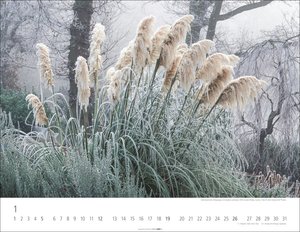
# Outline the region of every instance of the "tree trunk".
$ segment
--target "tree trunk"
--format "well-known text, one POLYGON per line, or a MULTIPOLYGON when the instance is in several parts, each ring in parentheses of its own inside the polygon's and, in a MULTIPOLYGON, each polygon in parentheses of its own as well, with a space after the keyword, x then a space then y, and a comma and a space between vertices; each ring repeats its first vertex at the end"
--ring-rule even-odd
POLYGON ((222 6, 223 0, 215 0, 215 4, 214 5, 213 10, 210 16, 208 26, 206 38, 207 39, 213 40, 213 39, 215 35, 216 26, 219 19, 220 14, 222 6))
POLYGON ((265 140, 267 136, 266 128, 265 130, 264 128, 260 130, 259 138, 258 153, 259 156, 257 164, 255 168, 255 172, 256 171, 258 172, 263 170, 264 166, 265 165, 263 161, 266 160, 262 157, 264 157, 265 141, 265 140))
POLYGON ((76 111, 77 86, 76 86, 74 77, 76 72, 74 70, 76 61, 78 56, 82 56, 87 59, 89 55, 89 35, 90 29, 91 17, 93 13, 93 1, 91 0, 81 1, 83 0, 75 0, 73 7, 74 17, 73 21, 70 27, 70 35, 71 35, 69 48, 68 63, 69 74, 68 75, 70 87, 69 85, 69 102, 73 115, 75 115, 76 111))
POLYGON ((274 127, 278 120, 282 110, 283 105, 285 98, 285 87, 284 89, 285 83, 285 77, 283 69, 282 62, 279 62, 278 66, 279 72, 279 76, 280 82, 278 87, 279 97, 276 109, 273 109, 273 102, 269 99, 271 102, 271 111, 268 117, 267 124, 266 128, 262 128, 260 131, 259 144, 259 159, 255 168, 255 170, 259 171, 267 165, 265 162, 266 158, 266 154, 264 154, 265 140, 267 136, 272 134, 274 130, 274 127))
POLYGON ((201 29, 207 25, 207 19, 206 14, 210 5, 212 4, 212 2, 207 0, 203 1, 195 0, 190 0, 189 5, 189 14, 193 15, 195 17, 191 24, 191 33, 187 35, 187 44, 195 43, 195 42, 199 41, 201 29))

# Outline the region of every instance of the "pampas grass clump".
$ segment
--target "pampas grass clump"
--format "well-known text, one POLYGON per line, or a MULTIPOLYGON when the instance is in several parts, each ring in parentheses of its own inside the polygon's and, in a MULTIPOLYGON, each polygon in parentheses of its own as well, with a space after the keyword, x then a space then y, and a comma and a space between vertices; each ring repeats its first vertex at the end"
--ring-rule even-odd
MULTIPOLYGON (((99 71, 101 67, 101 45, 105 37, 104 27, 100 24, 96 24, 92 34, 88 64, 82 56, 77 58, 75 76, 78 92, 78 99, 74 116, 65 95, 54 93, 42 103, 37 96, 30 94, 25 98, 33 108, 36 124, 48 127, 26 133, 7 126, 6 117, 0 116, 0 132, 1 136, 0 171, 1 196, 45 197, 251 197, 247 183, 241 176, 241 171, 245 169, 246 161, 232 138, 231 133, 221 121, 224 109, 215 106, 234 107, 245 104, 256 96, 265 82, 249 76, 232 80, 234 63, 239 59, 235 56, 216 53, 206 60, 206 55, 214 42, 206 40, 197 42, 189 48, 184 41, 193 19, 193 15, 186 15, 175 22, 169 29, 167 25, 159 29, 156 34, 152 35, 153 17, 147 17, 139 24, 136 37, 121 53, 117 63, 109 68, 106 74, 106 83, 98 88, 99 71), (194 82, 194 73, 197 67, 200 71, 200 78, 206 82, 200 89, 199 97, 194 98, 195 91, 201 83, 194 82), (51 106, 52 115, 48 122, 43 103, 51 106), (211 106, 209 113, 198 115, 196 109, 211 106), (187 94, 182 91, 176 91, 179 81, 184 82, 181 86, 186 89, 192 86, 187 94), (90 103, 90 82, 94 82, 94 97, 90 103), (94 111, 86 112, 89 103, 94 111), (212 110, 218 111, 216 115, 209 115, 212 110), (162 72, 157 72, 159 66, 163 66, 162 72), (154 69, 151 65, 157 60, 154 69), (182 62, 183 58, 190 62, 182 62), (187 80, 180 79, 184 75, 187 80)), ((43 74, 47 73, 42 64, 43 74)))

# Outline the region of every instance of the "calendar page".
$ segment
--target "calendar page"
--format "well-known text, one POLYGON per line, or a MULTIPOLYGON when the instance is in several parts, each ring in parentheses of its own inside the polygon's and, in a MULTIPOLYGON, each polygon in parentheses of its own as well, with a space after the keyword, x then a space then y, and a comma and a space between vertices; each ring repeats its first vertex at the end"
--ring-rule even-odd
POLYGON ((142 231, 277 232, 300 232, 300 188, 300 88, 299 84, 300 58, 300 0, 48 0, 0 0, 0 203, 1 207, 0 232, 103 231, 142 231))
POLYGON ((1 231, 97 231, 232 231, 244 231, 295 232, 299 231, 299 199, 248 199, 236 198, 226 199, 222 198, 194 199, 105 199, 94 199, 90 198, 76 199, 23 199, 1 198, 1 231))

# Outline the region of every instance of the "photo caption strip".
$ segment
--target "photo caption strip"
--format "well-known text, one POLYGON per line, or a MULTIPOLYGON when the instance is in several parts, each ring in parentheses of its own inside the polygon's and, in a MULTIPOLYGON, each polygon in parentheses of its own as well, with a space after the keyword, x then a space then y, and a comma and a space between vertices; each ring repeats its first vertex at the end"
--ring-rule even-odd
POLYGON ((275 231, 299 231, 299 198, 261 198, 257 199, 253 198, 185 198, 178 199, 170 198, 166 199, 129 198, 29 198, 1 198, 1 231, 275 231))

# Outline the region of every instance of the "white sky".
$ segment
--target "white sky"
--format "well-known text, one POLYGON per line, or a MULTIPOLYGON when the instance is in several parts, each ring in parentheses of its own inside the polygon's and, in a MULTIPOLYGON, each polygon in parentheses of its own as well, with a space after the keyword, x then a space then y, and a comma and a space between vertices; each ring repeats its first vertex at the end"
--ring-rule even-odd
MULTIPOLYGON (((242 31, 252 38, 260 37, 262 31, 271 30, 277 26, 283 24, 286 15, 288 19, 292 17, 299 22, 299 1, 288 1, 284 3, 280 1, 275 1, 266 6, 242 13, 222 22, 218 22, 217 27, 217 31, 227 31, 228 38, 238 38, 241 34, 242 31)), ((123 3, 128 9, 120 15, 117 25, 120 33, 128 33, 126 37, 121 43, 121 47, 126 46, 129 41, 134 38, 137 26, 140 20, 146 16, 153 15, 156 17, 156 26, 158 27, 167 23, 171 24, 177 16, 171 15, 163 6, 166 3, 159 2, 155 3, 153 2, 147 3, 144 1, 123 1, 123 3)))

